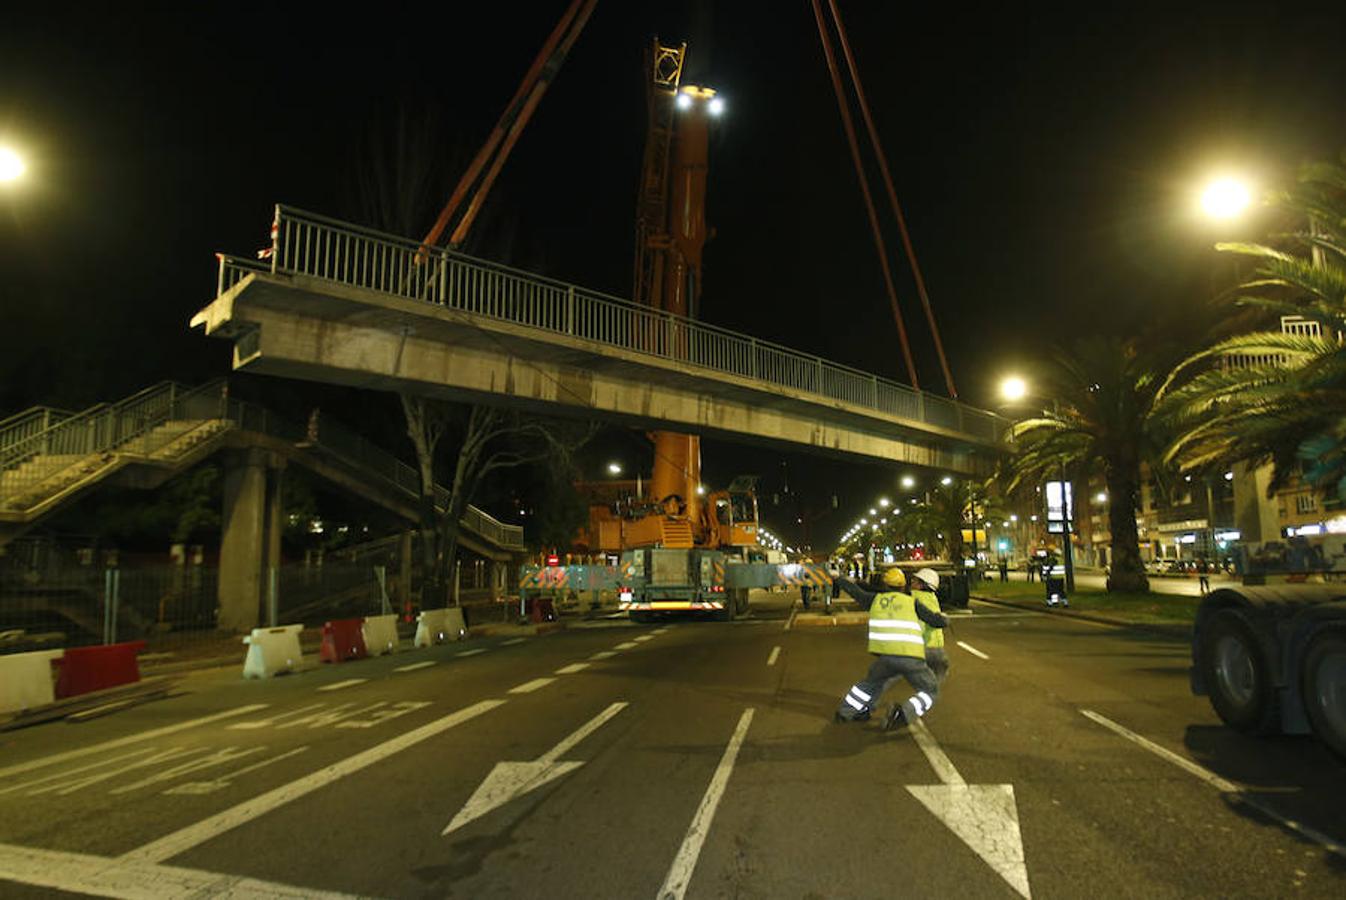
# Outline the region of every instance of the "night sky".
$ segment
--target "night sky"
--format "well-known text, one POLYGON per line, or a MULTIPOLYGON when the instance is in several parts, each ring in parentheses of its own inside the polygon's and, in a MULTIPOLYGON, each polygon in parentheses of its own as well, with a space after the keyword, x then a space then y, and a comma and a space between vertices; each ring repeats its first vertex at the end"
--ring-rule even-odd
MULTIPOLYGON (((0 32, 0 140, 27 155, 31 174, 19 189, 0 190, 0 418, 33 403, 77 405, 113 399, 164 377, 193 382, 227 372, 228 345, 188 331, 187 319, 213 296, 216 250, 247 254, 264 245, 275 201, 351 219, 367 147, 399 112, 429 123, 440 145, 442 195, 425 198, 431 218, 566 4, 550 2, 370 6, 221 3, 24 5, 6 10, 0 32)), ((1262 221, 1217 233, 1193 215, 1193 190, 1214 169, 1247 173, 1267 187, 1290 176, 1300 162, 1334 156, 1346 146, 1346 13, 1340 4, 1178 4, 1099 11, 1093 5, 841 3, 963 399, 991 405, 998 374, 1027 367, 1046 340, 1099 331, 1197 340, 1181 313, 1203 302, 1221 273, 1213 240, 1256 236, 1262 221)), ((713 138, 708 218, 718 233, 706 251, 703 319, 905 381, 895 331, 808 1, 637 4, 609 0, 600 4, 506 167, 469 250, 624 296, 630 293, 635 189, 645 122, 641 57, 651 36, 689 43, 687 78, 718 88, 729 107, 713 138)), ((819 522, 823 541, 837 536, 895 475, 886 469, 715 444, 705 448, 708 481, 756 470, 776 492, 784 460, 804 509, 831 509, 826 497, 841 494, 841 510, 819 522)), ((944 390, 891 217, 882 214, 924 388, 944 390)), ((788 536, 784 512, 766 507, 765 524, 788 536)))

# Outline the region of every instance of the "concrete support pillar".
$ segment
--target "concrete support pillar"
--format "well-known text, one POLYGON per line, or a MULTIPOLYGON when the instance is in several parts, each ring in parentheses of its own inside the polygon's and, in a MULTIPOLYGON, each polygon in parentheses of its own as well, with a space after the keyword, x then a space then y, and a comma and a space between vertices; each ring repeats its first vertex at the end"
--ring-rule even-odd
POLYGON ((1272 467, 1269 463, 1253 469, 1247 463, 1238 463, 1233 466, 1234 526, 1240 533, 1240 540, 1257 542, 1277 540, 1280 535, 1280 518, 1277 500, 1266 496, 1272 473, 1272 467))
POLYGON ((237 633, 249 631, 259 624, 266 601, 271 568, 280 566, 280 540, 283 523, 281 496, 281 466, 261 450, 248 450, 225 455, 224 495, 218 591, 220 629, 237 633))
POLYGON ((400 535, 399 548, 399 575, 396 596, 394 600, 399 610, 406 610, 410 608, 411 598, 413 563, 413 557, 416 531, 405 531, 400 535))

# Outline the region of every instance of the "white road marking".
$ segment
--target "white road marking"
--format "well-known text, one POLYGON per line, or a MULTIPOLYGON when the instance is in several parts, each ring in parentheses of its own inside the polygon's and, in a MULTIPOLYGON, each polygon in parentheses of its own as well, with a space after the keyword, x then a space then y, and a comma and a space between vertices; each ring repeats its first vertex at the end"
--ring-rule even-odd
POLYGON ((298 716, 309 711, 324 708, 326 703, 316 703, 293 710, 281 713, 265 718, 236 723, 227 726, 231 730, 249 730, 267 727, 292 716, 298 716))
POLYGON ((166 795, 202 795, 212 793, 229 787, 235 779, 243 775, 256 771, 287 758, 306 752, 310 747, 303 746, 226 774, 210 781, 198 782, 188 782, 162 792, 166 795))
POLYGON ((623 650, 632 649, 640 645, 632 641, 626 641, 615 646, 615 650, 623 650))
MULTIPOLYGON (((149 756, 119 767, 71 778, 64 773, 48 776, 39 780, 36 784, 46 783, 27 792, 27 796, 36 796, 45 793, 52 793, 65 796, 87 787, 115 778, 125 773, 165 763, 201 752, 206 752, 206 748, 193 748, 171 747, 155 751, 149 756)), ((86 771, 92 767, 81 767, 86 771)))
POLYGON ((67 760, 130 744, 153 739, 205 724, 267 708, 269 704, 249 704, 234 709, 139 733, 120 738, 43 757, 39 759, 13 765, 0 770, 0 778, 43 767, 67 760))
POLYGON ((1284 815, 1267 806, 1261 801, 1246 794, 1244 788, 1219 776, 1196 763, 1091 710, 1080 709, 1081 714, 1160 757, 1176 765, 1220 791, 1232 795, 1240 802, 1283 824, 1339 856, 1346 856, 1346 844, 1284 815))
POLYGON ((653 631, 652 634, 657 635, 663 634, 669 630, 669 626, 663 626, 653 631))
POLYGON ((399 672, 409 672, 433 666, 438 663, 432 660, 397 667, 392 671, 399 672))
POLYGON ((1031 894, 1013 789, 1010 784, 968 785, 921 720, 910 725, 911 734, 941 781, 940 785, 907 786, 907 790, 975 852, 1021 896, 1031 899, 1031 894))
POLYGON ((520 644, 526 642, 527 638, 521 637, 512 639, 501 642, 501 646, 510 646, 520 644))
POLYGON ((767 661, 767 666, 774 666, 780 653, 781 647, 776 645, 772 650, 767 661))
POLYGON ((520 694, 529 693, 539 689, 555 681, 555 677, 544 677, 537 678, 519 685, 509 690, 508 693, 515 694, 520 694))
POLYGON ((263 747, 243 749, 227 747, 201 758, 158 772, 143 779, 110 791, 111 795, 129 793, 141 788, 174 780, 187 774, 231 762, 263 751, 267 748, 263 747))
POLYGON ((463 651, 455 654, 456 658, 461 658, 473 656, 486 652, 487 652, 487 648, 477 648, 463 651))
POLYGON ((614 651, 598 651, 589 657, 590 660, 603 660, 611 658, 619 655, 614 651))
POLYGON ((171 858, 338 780, 368 767, 386 758, 505 704, 505 700, 490 699, 476 703, 293 781, 149 843, 120 857, 119 861, 156 863, 171 858))
POLYGON ((657 895, 660 900, 681 900, 685 894, 718 805, 724 792, 738 754, 752 720, 755 709, 749 707, 742 715, 711 780, 678 852, 657 895))
POLYGON ((957 645, 968 652, 984 660, 990 659, 989 655, 977 649, 962 641, 956 641, 957 645))
POLYGON ((257 898, 342 898, 351 896, 240 876, 72 853, 0 844, 0 879, 73 893, 122 898, 202 897, 257 898))
POLYGON ((323 692, 334 691, 365 683, 369 680, 361 677, 337 682, 321 687, 316 690, 323 692))
POLYGON ((446 835, 522 795, 582 766, 582 761, 558 761, 561 756, 608 721, 628 705, 625 701, 614 703, 535 760, 527 762, 502 761, 496 765, 460 811, 444 829, 441 835, 446 835))
MULTIPOLYGON (((336 728, 358 728, 367 729, 431 705, 431 701, 398 701, 388 708, 375 710, 370 718, 358 721, 343 721, 337 724, 336 728)), ((367 709, 358 712, 365 712, 387 703, 382 701, 367 709)))
POLYGON ((789 631, 795 619, 797 611, 792 609, 792 610, 783 628, 783 631, 789 631))
POLYGON ((561 675, 578 673, 589 667, 589 662, 581 662, 568 665, 559 669, 555 670, 555 674, 561 675))
POLYGON ((638 643, 649 641, 653 638, 653 634, 645 634, 647 635, 636 636, 633 640, 638 643))

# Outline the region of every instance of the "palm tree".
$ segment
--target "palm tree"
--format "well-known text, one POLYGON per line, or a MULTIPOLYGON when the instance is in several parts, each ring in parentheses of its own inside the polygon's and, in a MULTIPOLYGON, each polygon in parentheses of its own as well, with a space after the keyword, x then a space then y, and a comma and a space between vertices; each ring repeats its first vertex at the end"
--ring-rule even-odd
POLYGON ((1179 434, 1166 455, 1186 470, 1234 462, 1274 463, 1272 490, 1300 472, 1310 484, 1334 487, 1346 497, 1346 461, 1341 452, 1346 433, 1346 349, 1340 337, 1346 333, 1346 166, 1339 162, 1305 166, 1294 189, 1273 197, 1272 202, 1303 226, 1295 232, 1273 236, 1279 247, 1262 244, 1220 244, 1218 249, 1258 260, 1255 277, 1241 285, 1232 303, 1268 316, 1293 317, 1296 325, 1275 330, 1259 330, 1227 337, 1181 362, 1163 388, 1161 410, 1179 434))
POLYGON ((1016 423, 1011 431, 1012 451, 1003 464, 1001 480, 1005 493, 1011 495, 1023 485, 1058 479, 1063 467, 1082 485, 1100 469, 1108 490, 1112 557, 1107 590, 1145 591, 1149 588, 1140 557, 1136 519, 1142 462, 1158 461, 1163 443, 1151 415, 1164 368, 1158 360, 1140 351, 1135 341, 1103 337, 1080 340, 1069 351, 1055 351, 1043 377, 1040 394, 1054 399, 1053 408, 1016 423))

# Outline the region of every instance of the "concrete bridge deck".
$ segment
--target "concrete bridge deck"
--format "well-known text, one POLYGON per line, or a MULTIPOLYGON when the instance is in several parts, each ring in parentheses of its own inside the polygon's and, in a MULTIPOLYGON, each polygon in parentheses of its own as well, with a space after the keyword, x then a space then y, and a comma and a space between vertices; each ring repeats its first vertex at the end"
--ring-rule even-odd
POLYGON ((813 356, 554 280, 289 208, 278 206, 270 256, 265 264, 221 255, 217 298, 192 318, 192 325, 235 342, 234 367, 261 373, 499 404, 633 424, 917 465, 971 475, 988 473, 1007 424, 995 415, 813 356))

